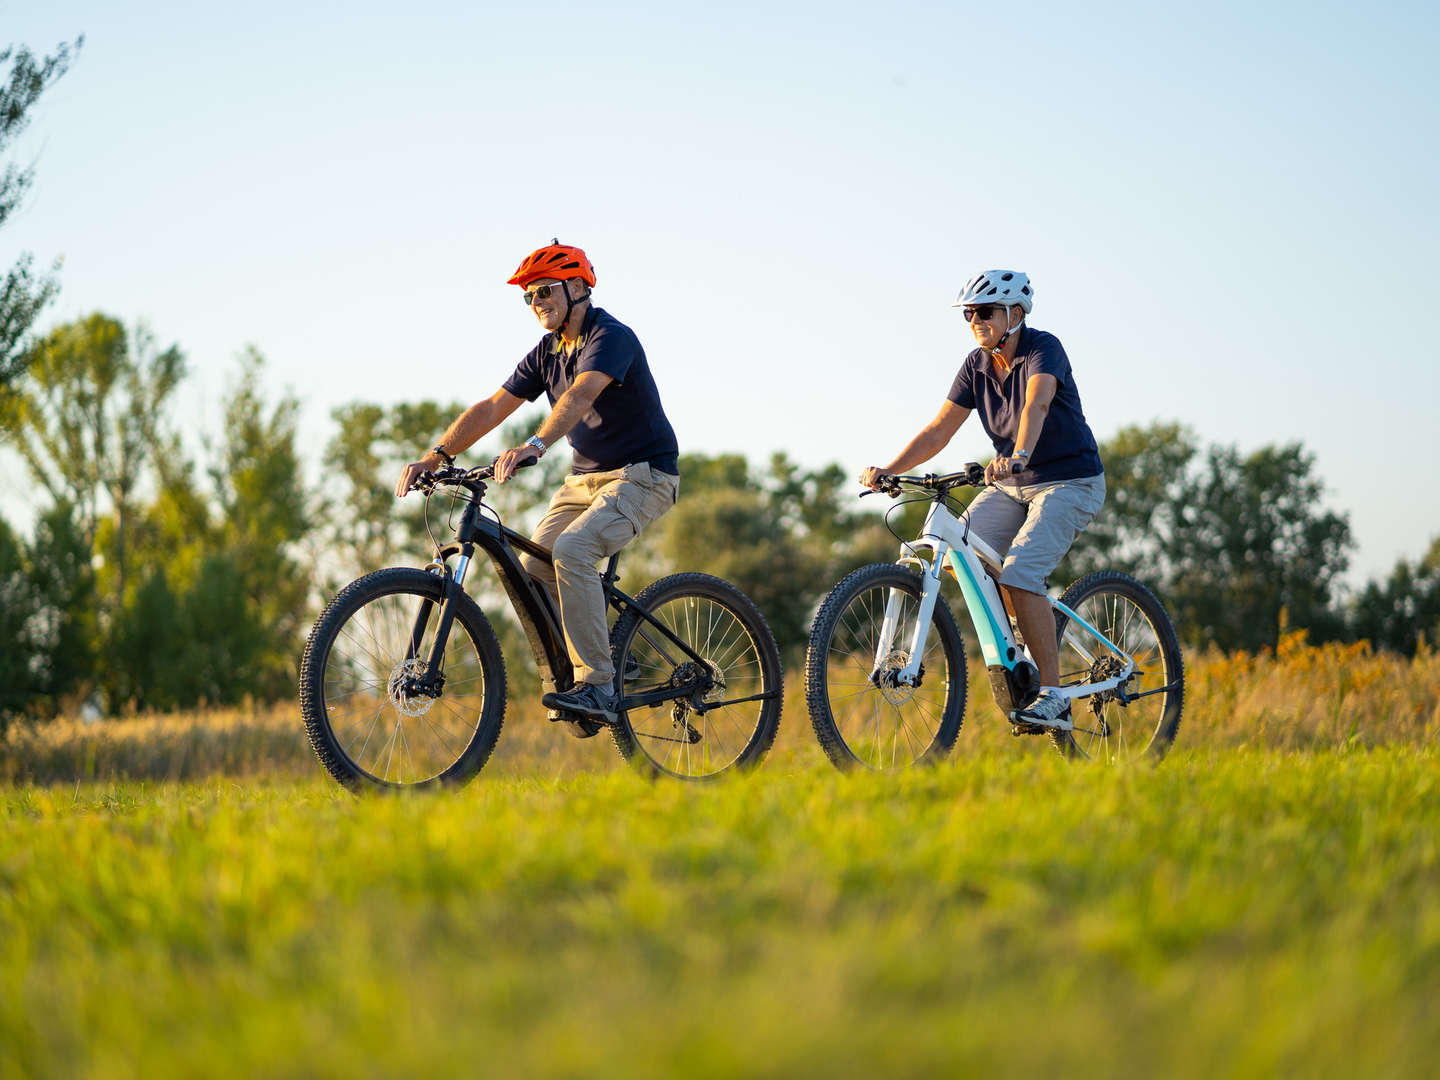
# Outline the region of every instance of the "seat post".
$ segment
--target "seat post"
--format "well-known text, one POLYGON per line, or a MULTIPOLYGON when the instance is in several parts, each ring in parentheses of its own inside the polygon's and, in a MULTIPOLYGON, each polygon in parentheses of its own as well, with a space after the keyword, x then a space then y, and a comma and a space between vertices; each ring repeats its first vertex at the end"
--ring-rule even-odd
POLYGON ((602 582, 608 583, 612 583, 618 579, 617 569, 620 556, 618 552, 609 558, 605 569, 601 575, 602 582))

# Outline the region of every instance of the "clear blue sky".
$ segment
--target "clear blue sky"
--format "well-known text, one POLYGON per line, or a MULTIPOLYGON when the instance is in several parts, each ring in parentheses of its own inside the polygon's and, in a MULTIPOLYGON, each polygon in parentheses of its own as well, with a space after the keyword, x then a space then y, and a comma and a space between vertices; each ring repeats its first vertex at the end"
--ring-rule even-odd
MULTIPOLYGON (((1304 443, 1358 540, 1352 581, 1381 576, 1440 534, 1440 500, 1431 489, 1440 446, 1433 297, 1439 284, 1440 16, 1434 3, 1127 5, 537 3, 505 7, 439 2, 411 14, 392 4, 0 3, 0 40, 43 52, 84 32, 79 61, 44 98, 17 157, 37 167, 35 193, 0 234, 0 266, 29 249, 42 261, 64 255, 63 291, 44 326, 101 309, 184 347, 195 373, 186 400, 196 431, 216 422, 237 351, 252 342, 268 357, 271 386, 300 396, 314 451, 332 431, 328 410, 344 401, 483 397, 494 390, 538 333, 507 277, 521 256, 553 235, 586 247, 599 270, 598 301, 640 333, 684 449, 862 465, 886 461, 937 410, 969 339, 950 300, 968 275, 997 265, 1027 270, 1037 286, 1033 325, 1057 333, 1068 349, 1091 423, 1102 440, 1126 425, 1181 420, 1207 444, 1304 443)), ((985 456, 989 445, 973 419, 938 463, 985 456)), ((12 475, 0 483, 2 505, 13 506, 24 486, 12 475)))

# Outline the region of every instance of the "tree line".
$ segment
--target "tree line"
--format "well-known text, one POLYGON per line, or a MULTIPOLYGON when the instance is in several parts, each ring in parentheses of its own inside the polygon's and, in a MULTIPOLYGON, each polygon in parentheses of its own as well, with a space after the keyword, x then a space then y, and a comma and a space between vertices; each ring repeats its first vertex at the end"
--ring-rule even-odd
MULTIPOLYGON (((0 719, 47 715, 83 699, 114 711, 276 698, 291 694, 303 633, 322 601, 344 581, 371 568, 428 559, 427 530, 445 528, 441 507, 393 499, 393 478, 468 402, 353 403, 337 409, 318 476, 306 478, 297 446, 300 403, 292 397, 267 400, 260 353, 243 352, 224 398, 222 424, 192 453, 180 437, 174 398, 188 371, 183 351, 101 312, 35 336, 32 328, 58 288, 58 260, 45 272, 24 252, 0 280, 0 440, 22 460, 39 511, 27 536, 0 518, 0 719)), ((1306 629, 1315 640, 1365 638, 1384 648, 1412 653, 1440 629, 1440 538, 1415 562, 1401 560, 1389 576, 1346 599, 1338 586, 1354 546, 1346 517, 1324 509, 1313 457, 1297 443, 1242 454, 1236 447, 1205 446, 1178 424, 1127 428, 1100 446, 1110 488, 1106 507, 1052 578, 1057 588, 1092 568, 1128 569, 1157 588, 1189 645, 1254 650, 1274 644, 1285 629, 1306 629)), ((734 581, 758 602, 792 659, 802 649, 812 608, 833 583, 855 566, 895 557, 899 537, 916 535, 924 503, 892 504, 879 513, 855 499, 854 463, 807 469, 778 452, 760 464, 738 455, 683 455, 681 503, 626 552, 621 571, 630 590, 671 569, 706 569, 734 581)), ((40 58, 22 46, 0 51, 0 153, 25 129, 36 101, 68 69, 84 42, 81 37, 40 58)), ((491 495, 496 509, 516 528, 534 523, 566 465, 554 453, 491 495)), ((0 227, 33 184, 33 169, 11 165, 0 171, 0 227)), ((532 662, 499 596, 484 597, 514 665, 532 662)), ((519 443, 539 422, 521 415, 471 460, 519 443)))
MULTIPOLYGON (((384 565, 428 561, 427 528, 442 536, 448 507, 432 502, 428 526, 421 499, 394 500, 393 478, 462 408, 463 402, 352 403, 336 409, 318 474, 307 478, 298 447, 300 402, 291 396, 266 398, 263 357, 253 348, 240 355, 224 397, 221 424, 191 452, 180 437, 175 396, 188 371, 183 352, 105 314, 55 327, 27 349, 24 375, 12 385, 4 432, 43 505, 27 537, 0 519, 0 709, 7 717, 50 714, 67 704, 94 698, 106 710, 173 708, 289 696, 305 631, 327 595, 353 576, 384 565)), ((1379 646, 1411 653, 1440 626, 1440 543, 1348 599, 1339 587, 1354 546, 1346 516, 1325 508, 1313 457, 1297 444, 1240 450, 1202 444, 1179 424, 1125 428, 1100 446, 1110 491, 1105 508, 1051 579, 1055 588, 1094 568, 1122 568, 1153 584, 1189 645, 1254 650, 1273 645, 1286 629, 1306 629, 1314 640, 1367 638, 1379 646)), ((802 650, 814 606, 833 583, 857 565, 896 557, 899 536, 915 536, 926 504, 857 499, 854 463, 805 468, 780 451, 759 464, 737 454, 683 455, 681 502, 622 557, 622 586, 634 592, 649 578, 678 569, 704 569, 734 581, 758 602, 792 659, 802 650)), ((490 499, 512 528, 532 525, 565 468, 564 455, 550 455, 490 499)), ((511 665, 531 663, 506 607, 477 574, 474 584, 501 633, 511 665)), ((467 456, 478 462, 521 440, 540 418, 528 413, 467 456)))

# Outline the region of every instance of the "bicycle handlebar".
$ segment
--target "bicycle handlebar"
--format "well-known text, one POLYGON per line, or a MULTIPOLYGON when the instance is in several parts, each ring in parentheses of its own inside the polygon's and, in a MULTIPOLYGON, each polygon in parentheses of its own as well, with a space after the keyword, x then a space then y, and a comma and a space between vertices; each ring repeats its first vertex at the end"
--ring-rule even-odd
POLYGON ((945 474, 905 475, 882 475, 879 480, 879 487, 862 492, 860 497, 876 493, 884 493, 893 498, 898 497, 906 487, 935 492, 942 494, 955 487, 968 486, 982 487, 986 484, 984 467, 975 462, 968 462, 961 471, 945 474))
MULTIPOLYGON (((421 472, 412 482, 411 489, 420 491, 428 497, 433 494, 436 488, 446 486, 457 486, 482 496, 486 489, 485 481, 493 479, 495 460, 488 465, 466 469, 452 464, 421 472)), ((539 459, 529 459, 518 464, 516 471, 536 465, 539 459)))

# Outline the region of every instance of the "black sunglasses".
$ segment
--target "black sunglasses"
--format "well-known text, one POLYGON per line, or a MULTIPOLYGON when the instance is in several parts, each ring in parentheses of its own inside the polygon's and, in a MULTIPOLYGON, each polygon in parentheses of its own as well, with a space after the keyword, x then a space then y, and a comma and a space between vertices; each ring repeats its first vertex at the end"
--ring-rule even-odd
POLYGON ((549 298, 553 290, 559 288, 563 288, 563 283, 557 283, 538 286, 532 290, 528 290, 523 293, 523 298, 526 305, 531 306, 536 299, 545 300, 549 298))
POLYGON ((982 321, 988 321, 993 318, 997 310, 1005 310, 1001 305, 987 304, 963 308, 963 316, 967 322, 972 322, 977 318, 982 321))

